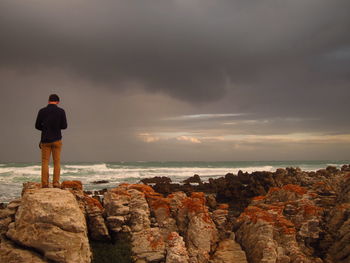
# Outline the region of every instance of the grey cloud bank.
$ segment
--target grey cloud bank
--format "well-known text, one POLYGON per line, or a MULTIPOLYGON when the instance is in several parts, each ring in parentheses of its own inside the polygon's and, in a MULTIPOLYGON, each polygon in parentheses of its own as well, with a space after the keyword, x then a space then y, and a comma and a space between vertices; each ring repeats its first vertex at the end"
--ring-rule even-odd
POLYGON ((107 160, 176 159, 182 158, 201 159, 243 159, 280 158, 282 152, 288 151, 287 159, 307 158, 312 151, 328 151, 330 155, 316 154, 314 158, 346 158, 350 152, 349 141, 345 138, 349 134, 350 62, 350 37, 348 33, 350 26, 350 2, 346 0, 226 1, 189 0, 155 1, 78 1, 3 0, 0 4, 0 83, 2 87, 1 105, 3 128, 1 159, 10 161, 35 159, 32 141, 38 137, 35 131, 31 131, 36 112, 45 102, 49 94, 54 91, 63 97, 62 104, 67 110, 71 128, 65 134, 68 160, 107 160), (293 148, 284 140, 253 140, 249 137, 231 139, 231 135, 281 135, 289 134, 293 148), (329 144, 315 140, 315 136, 343 135, 341 150, 334 156, 339 143, 334 137, 328 137, 329 144), (295 134, 307 134, 300 149, 296 147, 295 134), (184 116, 206 116, 220 116, 219 118, 184 118, 184 116), (219 140, 204 140, 210 137, 226 140, 222 146, 219 140), (88 140, 92 145, 78 147, 88 140), (96 155, 88 151, 90 147, 96 150, 96 155), (9 141, 19 141, 14 147, 9 141), (20 145, 25 145, 23 151, 19 153, 20 145), (30 136, 23 137, 30 129, 30 136))

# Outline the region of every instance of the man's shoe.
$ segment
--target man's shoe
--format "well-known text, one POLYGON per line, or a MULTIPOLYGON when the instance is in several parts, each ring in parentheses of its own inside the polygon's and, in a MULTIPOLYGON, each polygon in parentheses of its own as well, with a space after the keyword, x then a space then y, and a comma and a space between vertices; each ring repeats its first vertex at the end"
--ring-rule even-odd
POLYGON ((61 188, 60 184, 53 184, 53 187, 56 188, 61 188))
POLYGON ((47 185, 42 185, 42 188, 49 188, 49 186, 47 185))

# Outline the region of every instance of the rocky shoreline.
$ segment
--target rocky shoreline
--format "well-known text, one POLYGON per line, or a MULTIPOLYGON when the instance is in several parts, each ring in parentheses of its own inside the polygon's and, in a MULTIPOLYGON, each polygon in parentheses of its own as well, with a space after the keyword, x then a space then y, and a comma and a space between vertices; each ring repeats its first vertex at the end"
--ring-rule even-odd
POLYGON ((272 263, 304 262, 327 263, 350 263, 350 165, 345 165, 340 169, 330 167, 314 172, 306 172, 296 168, 278 169, 274 172, 261 172, 230 174, 204 183, 197 174, 180 184, 171 182, 170 178, 162 177, 144 179, 140 184, 122 184, 112 189, 91 193, 84 192, 80 181, 66 181, 62 183, 62 189, 52 188, 41 189, 39 184, 33 183, 24 184, 21 198, 11 202, 5 207, 0 207, 0 262, 32 263, 51 262, 83 263, 94 262, 119 262, 214 263, 244 262, 255 263, 261 262, 272 263), (118 258, 117 246, 122 245, 123 258, 118 258), (101 254, 96 247, 111 248, 101 254))

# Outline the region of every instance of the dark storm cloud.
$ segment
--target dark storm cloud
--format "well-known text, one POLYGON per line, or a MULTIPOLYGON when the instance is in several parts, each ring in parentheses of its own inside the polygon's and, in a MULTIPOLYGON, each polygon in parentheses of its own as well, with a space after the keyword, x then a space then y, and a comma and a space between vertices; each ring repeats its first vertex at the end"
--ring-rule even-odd
MULTIPOLYGON (((331 89, 341 99, 349 86, 348 72, 349 58, 343 60, 341 51, 350 45, 348 30, 350 26, 350 2, 346 0, 274 1, 210 1, 204 0, 138 1, 35 1, 3 0, 0 4, 1 59, 0 65, 5 68, 27 67, 31 69, 46 67, 61 68, 83 78, 116 89, 121 89, 130 82, 151 91, 159 91, 187 101, 213 101, 231 92, 235 96, 239 96, 245 101, 249 100, 254 103, 282 101, 291 97, 309 100, 321 91, 317 97, 323 99, 322 91, 331 89)), ((302 109, 309 107, 302 102, 302 109)))
MULTIPOLYGON (((64 135, 66 146, 66 160, 94 161, 98 160, 189 159, 240 159, 282 158, 281 151, 287 152, 286 158, 309 158, 312 152, 329 154, 332 158, 348 157, 350 123, 348 119, 350 91, 350 25, 350 0, 216 0, 155 0, 149 1, 123 0, 63 0, 59 1, 29 0, 0 0, 0 85, 2 89, 0 108, 0 116, 3 124, 0 142, 0 160, 36 160, 38 132, 33 129, 36 111, 45 104, 49 93, 59 93, 62 98, 62 105, 68 113, 69 128, 64 135), (299 154, 309 140, 311 147, 305 147, 304 155, 299 154), (297 148, 289 147, 296 141, 300 144, 297 148), (332 155, 339 150, 339 155, 332 155)), ((312 158, 324 158, 317 154, 312 158)))

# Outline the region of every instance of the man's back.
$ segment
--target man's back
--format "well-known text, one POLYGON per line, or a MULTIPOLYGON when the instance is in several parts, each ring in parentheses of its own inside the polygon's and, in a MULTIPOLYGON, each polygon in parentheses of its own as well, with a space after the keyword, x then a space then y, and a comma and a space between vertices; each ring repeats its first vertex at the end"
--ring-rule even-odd
POLYGON ((48 143, 60 140, 62 139, 61 129, 67 129, 67 123, 65 111, 61 108, 60 108, 55 104, 48 104, 48 106, 43 108, 39 111, 35 125, 36 129, 40 130, 42 131, 41 138, 41 143, 48 143))

